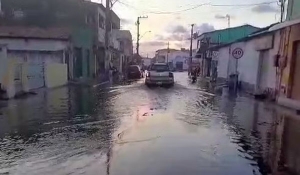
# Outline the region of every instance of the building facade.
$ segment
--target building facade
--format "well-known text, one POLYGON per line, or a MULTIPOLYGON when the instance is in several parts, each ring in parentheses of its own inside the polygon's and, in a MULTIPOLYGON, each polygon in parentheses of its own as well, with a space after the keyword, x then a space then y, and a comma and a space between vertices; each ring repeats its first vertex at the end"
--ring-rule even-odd
POLYGON ((279 45, 279 33, 271 32, 268 31, 271 26, 269 26, 249 36, 228 44, 218 46, 214 49, 218 52, 217 63, 218 61, 217 70, 217 77, 219 81, 224 82, 230 80, 231 75, 237 75, 241 88, 253 94, 263 94, 267 93, 272 98, 274 98, 276 86, 276 65, 274 65, 274 60, 273 58, 276 53, 277 49, 279 45))
MULTIPOLYGON (((108 62, 106 54, 109 48, 105 48, 105 37, 106 23, 105 8, 102 4, 81 0, 66 0, 62 1, 58 0, 54 0, 50 1, 46 0, 1 0, 1 10, 2 14, 0 17, 1 24, 7 26, 33 26, 46 28, 53 27, 63 27, 71 29, 71 40, 75 50, 74 57, 75 62, 74 65, 74 79, 88 79, 93 78, 104 72, 105 67, 108 67, 108 62)), ((120 18, 111 10, 111 24, 106 25, 114 29, 120 29, 120 18)))
POLYGON ((0 27, 0 44, 2 47, 2 54, 0 59, 1 65, 0 79, 1 87, 6 93, 6 98, 11 98, 20 93, 26 92, 40 88, 45 87, 51 88, 66 85, 68 81, 73 75, 72 66, 74 63, 72 59, 72 47, 70 39, 70 34, 64 30, 55 28, 53 29, 48 29, 16 27, 0 27))
POLYGON ((168 63, 171 69, 174 70, 182 71, 184 70, 188 70, 189 64, 189 58, 190 58, 189 54, 190 54, 189 50, 183 49, 179 50, 173 49, 161 49, 156 51, 155 60, 155 62, 162 63, 168 63))
POLYGON ((286 16, 286 20, 292 20, 299 19, 300 17, 300 1, 298 0, 288 0, 287 12, 286 16))
POLYGON ((244 25, 242 26, 234 27, 220 30, 216 30, 211 32, 204 33, 198 36, 196 40, 197 40, 197 50, 196 58, 199 58, 201 63, 201 75, 204 77, 211 77, 213 73, 213 70, 215 70, 218 63, 214 60, 212 60, 212 55, 213 57, 212 51, 214 51, 209 48, 217 46, 230 43, 242 38, 243 38, 256 31, 260 29, 259 28, 249 25, 244 25))

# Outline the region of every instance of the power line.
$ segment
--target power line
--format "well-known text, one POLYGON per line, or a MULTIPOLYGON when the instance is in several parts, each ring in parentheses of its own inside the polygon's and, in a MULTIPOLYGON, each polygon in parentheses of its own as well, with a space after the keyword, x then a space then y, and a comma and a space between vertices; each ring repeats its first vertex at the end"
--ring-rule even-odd
POLYGON ((153 14, 175 14, 184 12, 196 9, 197 8, 207 5, 215 7, 246 7, 262 5, 266 5, 274 3, 277 3, 277 1, 272 1, 259 3, 245 4, 217 4, 205 3, 196 5, 192 7, 181 10, 175 11, 147 11, 139 9, 129 4, 119 1, 117 2, 129 8, 131 8, 137 10, 142 11, 146 13, 153 14))
POLYGON ((277 3, 277 1, 271 1, 269 2, 256 3, 248 4, 211 4, 211 6, 214 6, 219 7, 217 6, 224 7, 224 6, 227 7, 225 6, 232 7, 242 7, 251 6, 266 5, 274 3, 277 3))
POLYGON ((193 7, 181 10, 171 12, 163 11, 145 11, 137 8, 133 6, 123 2, 119 1, 119 3, 124 5, 130 8, 132 8, 136 10, 143 11, 146 13, 151 14, 174 14, 183 12, 195 9, 205 5, 209 5, 209 3, 200 4, 193 7))

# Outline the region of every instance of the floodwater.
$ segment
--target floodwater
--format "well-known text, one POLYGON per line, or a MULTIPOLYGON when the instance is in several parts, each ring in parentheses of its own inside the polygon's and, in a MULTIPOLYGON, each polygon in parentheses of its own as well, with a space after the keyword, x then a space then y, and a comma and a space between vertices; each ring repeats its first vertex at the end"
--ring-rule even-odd
POLYGON ((183 175, 210 174, 215 175, 286 174, 300 174, 300 149, 298 149, 300 142, 300 121, 298 116, 287 110, 279 108, 274 105, 257 101, 242 95, 230 95, 225 91, 215 94, 210 91, 208 84, 190 84, 186 73, 175 73, 176 83, 173 88, 148 88, 143 85, 143 80, 103 89, 98 88, 68 87, 49 90, 39 90, 37 95, 24 99, 14 100, 7 102, 0 101, 0 174, 61 175, 71 174, 112 175, 183 175))

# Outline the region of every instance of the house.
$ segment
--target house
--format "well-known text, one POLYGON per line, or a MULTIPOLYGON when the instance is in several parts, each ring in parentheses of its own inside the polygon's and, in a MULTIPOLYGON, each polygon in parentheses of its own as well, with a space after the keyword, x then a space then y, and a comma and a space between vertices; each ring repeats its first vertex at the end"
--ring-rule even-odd
POLYGON ((175 49, 161 49, 156 51, 155 60, 155 62, 159 62, 168 63, 171 69, 176 70, 182 71, 183 70, 188 70, 189 65, 190 51, 186 49, 183 48, 179 50, 175 49))
MULTIPOLYGON (((101 4, 96 3, 83 0, 50 0, 52 1, 44 0, 2 0, 1 8, 2 14, 0 17, 1 26, 33 26, 45 28, 62 27, 67 28, 71 30, 71 37, 73 46, 75 51, 74 55, 75 59, 74 68, 75 73, 73 79, 90 79, 100 75, 102 73, 107 69, 109 60, 106 53, 108 50, 105 46, 105 34, 106 24, 105 7, 101 4)), ((113 29, 120 29, 120 18, 111 10, 111 24, 107 24, 113 29)))
POLYGON ((298 78, 300 75, 300 56, 299 58, 300 52, 300 18, 296 19, 290 20, 277 24, 268 30, 281 34, 278 36, 280 45, 277 49, 277 54, 274 59, 275 59, 278 65, 278 75, 277 80, 279 83, 277 87, 277 102, 282 105, 295 109, 300 110, 300 82, 298 78))
POLYGON ((259 28, 249 25, 244 25, 242 26, 234 27, 225 29, 217 30, 211 32, 207 32, 200 35, 196 38, 197 42, 197 46, 198 52, 197 50, 196 58, 197 58, 201 59, 202 75, 202 76, 206 77, 210 77, 211 76, 211 72, 215 69, 216 62, 212 62, 212 53, 208 53, 206 52, 210 52, 209 49, 211 47, 217 46, 217 45, 230 43, 236 40, 243 38, 256 31, 260 29, 259 28))
POLYGON ((288 3, 286 16, 286 20, 292 20, 299 19, 300 17, 300 1, 298 0, 288 0, 288 3))
POLYGON ((230 43, 216 46, 210 49, 218 53, 214 55, 213 54, 212 59, 218 61, 217 68, 217 78, 219 82, 223 82, 230 79, 231 75, 238 75, 238 80, 241 84, 241 87, 246 91, 254 94, 269 93, 273 98, 276 87, 276 65, 274 65, 274 61, 273 57, 277 54, 277 49, 279 45, 279 33, 271 32, 268 30, 275 25, 271 25, 249 35, 248 36, 230 43))
POLYGON ((155 52, 155 62, 164 63, 170 62, 169 60, 169 56, 172 52, 179 51, 175 49, 170 49, 166 48, 168 49, 160 49, 155 52))
POLYGON ((72 45, 70 41, 70 37, 71 35, 68 29, 58 28, 44 29, 33 27, 0 27, 0 38, 1 54, 0 61, 1 65, 0 78, 1 88, 6 91, 6 95, 9 99, 21 92, 32 90, 44 87, 48 87, 50 88, 65 85, 73 75, 73 66, 74 62, 72 54, 72 45))
POLYGON ((133 52, 132 33, 128 30, 119 30, 113 29, 112 31, 114 35, 115 36, 111 38, 115 38, 116 42, 120 43, 119 44, 119 48, 118 50, 120 53, 119 57, 117 59, 113 60, 114 64, 120 71, 120 72, 125 73, 126 70, 125 70, 128 64, 128 63, 132 61, 133 53, 133 52))

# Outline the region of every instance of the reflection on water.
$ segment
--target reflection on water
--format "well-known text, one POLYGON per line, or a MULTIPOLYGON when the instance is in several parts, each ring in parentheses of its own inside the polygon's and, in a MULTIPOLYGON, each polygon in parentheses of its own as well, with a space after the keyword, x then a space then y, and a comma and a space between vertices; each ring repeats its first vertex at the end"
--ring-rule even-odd
POLYGON ((106 153, 112 142, 112 133, 118 122, 118 118, 114 118, 114 114, 111 109, 112 97, 115 93, 110 93, 105 90, 101 90, 86 88, 66 87, 48 91, 44 90, 39 91, 37 96, 26 99, 9 101, 8 107, 2 108, 0 112, 4 115, 0 117, 0 173, 11 172, 18 175, 18 170, 23 168, 23 172, 27 172, 33 174, 39 174, 47 172, 47 168, 54 170, 59 174, 67 174, 68 170, 74 167, 81 168, 92 165, 90 162, 102 156, 102 152, 106 153), (61 169, 60 161, 66 163, 66 169, 61 169), (86 158, 81 156, 87 156, 86 153, 90 153, 93 158, 86 158), (80 165, 76 165, 77 159, 81 162, 80 165), (67 162, 65 161, 73 158, 73 162, 67 162))
MULTIPOLYGON (((131 142, 138 142, 134 145, 148 145, 143 141, 153 140, 146 151, 133 149, 133 155, 149 155, 145 159, 150 161, 158 167, 164 167, 156 157, 150 157, 159 151, 162 160, 168 160, 176 163, 183 159, 190 164, 182 167, 192 172, 199 169, 199 161, 206 172, 215 172, 220 175, 230 171, 214 169, 208 169, 212 165, 219 165, 237 163, 241 160, 245 160, 251 168, 253 174, 300 174, 300 118, 292 113, 277 107, 273 104, 264 103, 242 95, 227 94, 225 90, 221 95, 213 95, 209 84, 200 85, 190 84, 186 79, 182 80, 178 79, 178 83, 171 89, 158 88, 150 89, 138 83, 130 83, 105 89, 68 87, 49 90, 41 90, 37 95, 27 99, 0 102, 0 173, 23 174, 67 174, 75 171, 79 174, 88 174, 92 172, 100 174, 111 174, 112 169, 125 168, 123 164, 112 165, 113 158, 127 153, 115 151, 115 147, 119 148, 131 142), (203 156, 208 162, 200 162, 203 156), (224 143, 233 145, 233 152, 230 145, 224 145, 224 143), (199 138, 205 138, 209 140, 196 140, 199 138), (186 146, 192 150, 185 150, 186 146), (226 153, 227 149, 231 153, 226 153)), ((152 165, 144 165, 140 158, 141 165, 133 168, 137 169, 143 165, 152 170, 152 165)), ((135 160, 125 156, 124 161, 129 164, 135 160)), ((238 173, 249 168, 247 167, 236 167, 238 173)), ((134 146, 131 145, 122 149, 129 150, 134 146)), ((144 173, 145 169, 139 169, 144 173)))
POLYGON ((223 95, 215 99, 215 106, 218 106, 218 110, 224 113, 226 117, 222 117, 225 127, 227 127, 231 133, 230 135, 232 142, 237 144, 241 156, 251 161, 251 166, 258 166, 261 174, 300 174, 300 151, 299 147, 300 131, 300 117, 291 111, 284 109, 272 104, 262 102, 246 97, 240 96, 236 97, 226 94, 225 90, 223 95))

